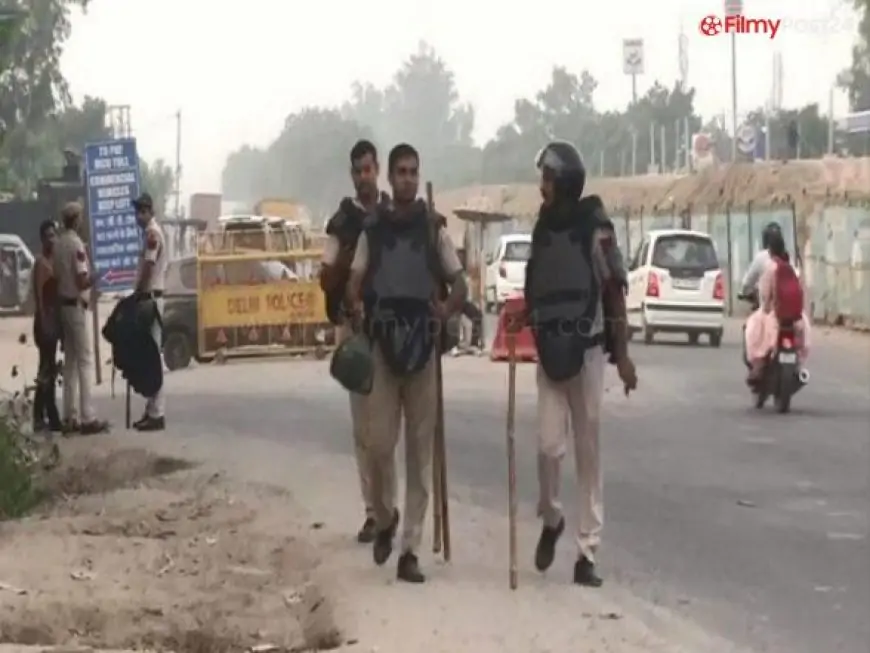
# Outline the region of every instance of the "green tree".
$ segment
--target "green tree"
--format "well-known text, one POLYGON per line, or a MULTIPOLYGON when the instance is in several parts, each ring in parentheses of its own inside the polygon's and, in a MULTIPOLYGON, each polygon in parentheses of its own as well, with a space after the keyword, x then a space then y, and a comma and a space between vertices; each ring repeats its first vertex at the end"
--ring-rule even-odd
POLYGON ((534 100, 523 99, 516 102, 514 120, 500 129, 483 150, 482 178, 487 183, 531 181, 535 178, 533 163, 537 152, 548 140, 561 139, 574 143, 581 151, 591 174, 608 176, 631 175, 633 147, 637 174, 645 171, 650 159, 651 148, 650 133, 654 134, 656 163, 664 162, 666 169, 673 168, 678 158, 684 162, 686 120, 692 134, 700 128, 700 118, 693 113, 694 89, 684 90, 676 83, 671 90, 657 82, 647 93, 623 112, 597 112, 593 98, 598 83, 587 70, 575 75, 563 67, 554 67, 548 85, 537 93, 534 100), (662 157, 661 128, 665 130, 665 149, 662 157))
POLYGON ((358 83, 353 86, 351 99, 341 108, 345 117, 369 128, 381 150, 388 150, 399 142, 409 142, 420 152, 422 176, 440 188, 460 187, 478 180, 480 165, 480 153, 473 142, 474 111, 470 104, 461 102, 453 73, 432 47, 421 41, 416 52, 405 60, 395 74, 391 84, 384 89, 379 89, 370 84, 358 83))
POLYGON ((245 145, 229 155, 222 174, 222 192, 229 200, 253 202, 266 197, 291 198, 302 202, 316 213, 325 214, 333 210, 339 199, 350 191, 348 154, 355 141, 361 138, 371 138, 370 130, 344 117, 338 109, 308 108, 286 117, 284 129, 265 151, 245 145))
POLYGON ((849 3, 857 11, 860 17, 858 28, 858 39, 852 50, 852 60, 850 66, 838 80, 839 85, 849 91, 850 103, 853 111, 859 111, 870 110, 870 0, 853 0, 849 3))
POLYGON ((799 137, 799 153, 801 158, 820 158, 828 151, 829 125, 828 118, 820 114, 819 105, 814 103, 798 109, 786 109, 773 112, 766 121, 764 109, 760 109, 750 112, 745 122, 756 128, 756 133, 763 136, 765 127, 770 128, 770 159, 790 159, 794 154, 789 146, 788 133, 792 122, 796 125, 799 137))
POLYGON ((20 12, 20 18, 15 30, 4 30, 4 38, 0 44, 0 171, 0 187, 6 187, 21 195, 28 196, 35 186, 35 182, 44 172, 46 165, 42 158, 51 141, 47 127, 53 117, 70 102, 67 84, 60 69, 60 60, 65 42, 70 33, 70 7, 86 7, 89 0, 14 0, 6 3, 5 8, 20 12))
POLYGON ((144 160, 140 160, 140 188, 151 195, 154 202, 155 216, 166 217, 167 201, 174 191, 175 181, 175 175, 173 170, 161 157, 150 163, 144 160))
POLYGON ((267 170, 266 151, 245 144, 242 147, 230 153, 224 165, 221 185, 223 197, 230 201, 236 201, 253 203, 260 199, 265 190, 263 173, 267 170))

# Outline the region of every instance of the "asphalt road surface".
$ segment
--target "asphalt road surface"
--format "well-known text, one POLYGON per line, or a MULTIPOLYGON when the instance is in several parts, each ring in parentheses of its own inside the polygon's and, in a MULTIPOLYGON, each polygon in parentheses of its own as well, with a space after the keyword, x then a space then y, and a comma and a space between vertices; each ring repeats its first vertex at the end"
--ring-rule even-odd
MULTIPOLYGON (((736 332, 732 329, 720 349, 674 344, 634 345, 632 351, 639 370, 640 389, 625 400, 613 374, 606 402, 604 434, 607 521, 602 556, 602 572, 642 597, 664 605, 729 640, 753 650, 798 653, 867 653, 870 634, 870 548, 868 544, 868 476, 870 472, 870 338, 816 338, 810 385, 795 397, 791 415, 753 409, 745 384, 736 332)), ((202 431, 232 437, 232 433, 256 431, 289 447, 301 439, 331 452, 350 455, 347 397, 329 380, 325 365, 311 362, 231 364, 176 373, 195 375, 198 388, 173 398, 170 376, 169 424, 198 423, 202 431), (256 365, 266 380, 258 390, 240 386, 238 398, 209 394, 210 383, 232 384, 234 371, 256 365)), ((506 366, 478 359, 462 358, 445 362, 445 397, 451 484, 469 486, 482 506, 504 512, 504 406, 506 366)), ((531 364, 521 368, 518 401, 518 479, 523 509, 531 514, 536 497, 534 442, 535 396, 531 364)), ((559 551, 567 575, 574 548, 566 536, 559 551)), ((570 509, 575 474, 565 473, 565 499, 570 509)), ((117 417, 117 403, 103 410, 117 417)))

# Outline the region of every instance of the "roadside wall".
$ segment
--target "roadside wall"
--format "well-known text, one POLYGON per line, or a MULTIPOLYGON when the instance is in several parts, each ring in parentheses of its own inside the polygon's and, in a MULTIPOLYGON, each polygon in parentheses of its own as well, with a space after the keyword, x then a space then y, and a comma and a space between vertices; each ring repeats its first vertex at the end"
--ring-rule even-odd
POLYGON ((761 206, 749 202, 704 210, 660 211, 651 214, 613 215, 619 241, 627 259, 634 256, 647 230, 677 227, 685 227, 710 233, 716 245, 730 288, 729 314, 739 309, 736 297, 740 283, 754 255, 760 248, 762 229, 770 222, 780 223, 790 251, 794 253, 803 271, 814 321, 870 331, 870 205, 862 202, 828 200, 813 204, 786 202, 761 206))

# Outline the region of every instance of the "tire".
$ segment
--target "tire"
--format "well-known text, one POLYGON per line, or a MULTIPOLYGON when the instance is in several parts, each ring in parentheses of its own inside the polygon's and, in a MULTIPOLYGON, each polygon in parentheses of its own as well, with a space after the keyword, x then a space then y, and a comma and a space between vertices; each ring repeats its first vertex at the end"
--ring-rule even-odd
POLYGON ((697 332, 688 332, 688 340, 690 345, 695 346, 699 345, 700 334, 697 332))
POLYGON ((723 332, 721 331, 714 331, 709 334, 709 340, 711 347, 715 348, 719 348, 722 342, 723 332))
POLYGON ((779 372, 779 377, 777 380, 777 391, 775 399, 775 406, 778 413, 783 414, 788 413, 790 409, 791 398, 793 394, 793 380, 796 374, 794 369, 791 365, 780 367, 779 372))
POLYGON ((165 365, 171 372, 189 367, 193 356, 193 348, 190 339, 186 333, 179 330, 168 333, 164 342, 163 352, 165 365))
POLYGON ((643 340, 645 345, 652 345, 654 337, 654 332, 652 328, 647 325, 644 320, 641 331, 643 336, 643 340))

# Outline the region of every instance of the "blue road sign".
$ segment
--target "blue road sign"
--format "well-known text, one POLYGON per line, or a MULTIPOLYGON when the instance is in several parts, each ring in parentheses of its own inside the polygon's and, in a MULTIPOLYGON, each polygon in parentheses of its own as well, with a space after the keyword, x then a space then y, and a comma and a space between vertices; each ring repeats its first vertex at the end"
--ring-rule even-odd
POLYGON ((132 289, 135 283, 141 246, 141 232, 136 222, 135 213, 132 202, 140 193, 140 174, 136 140, 131 138, 86 145, 84 154, 90 224, 91 252, 96 278, 96 288, 98 292, 121 292, 132 289))

